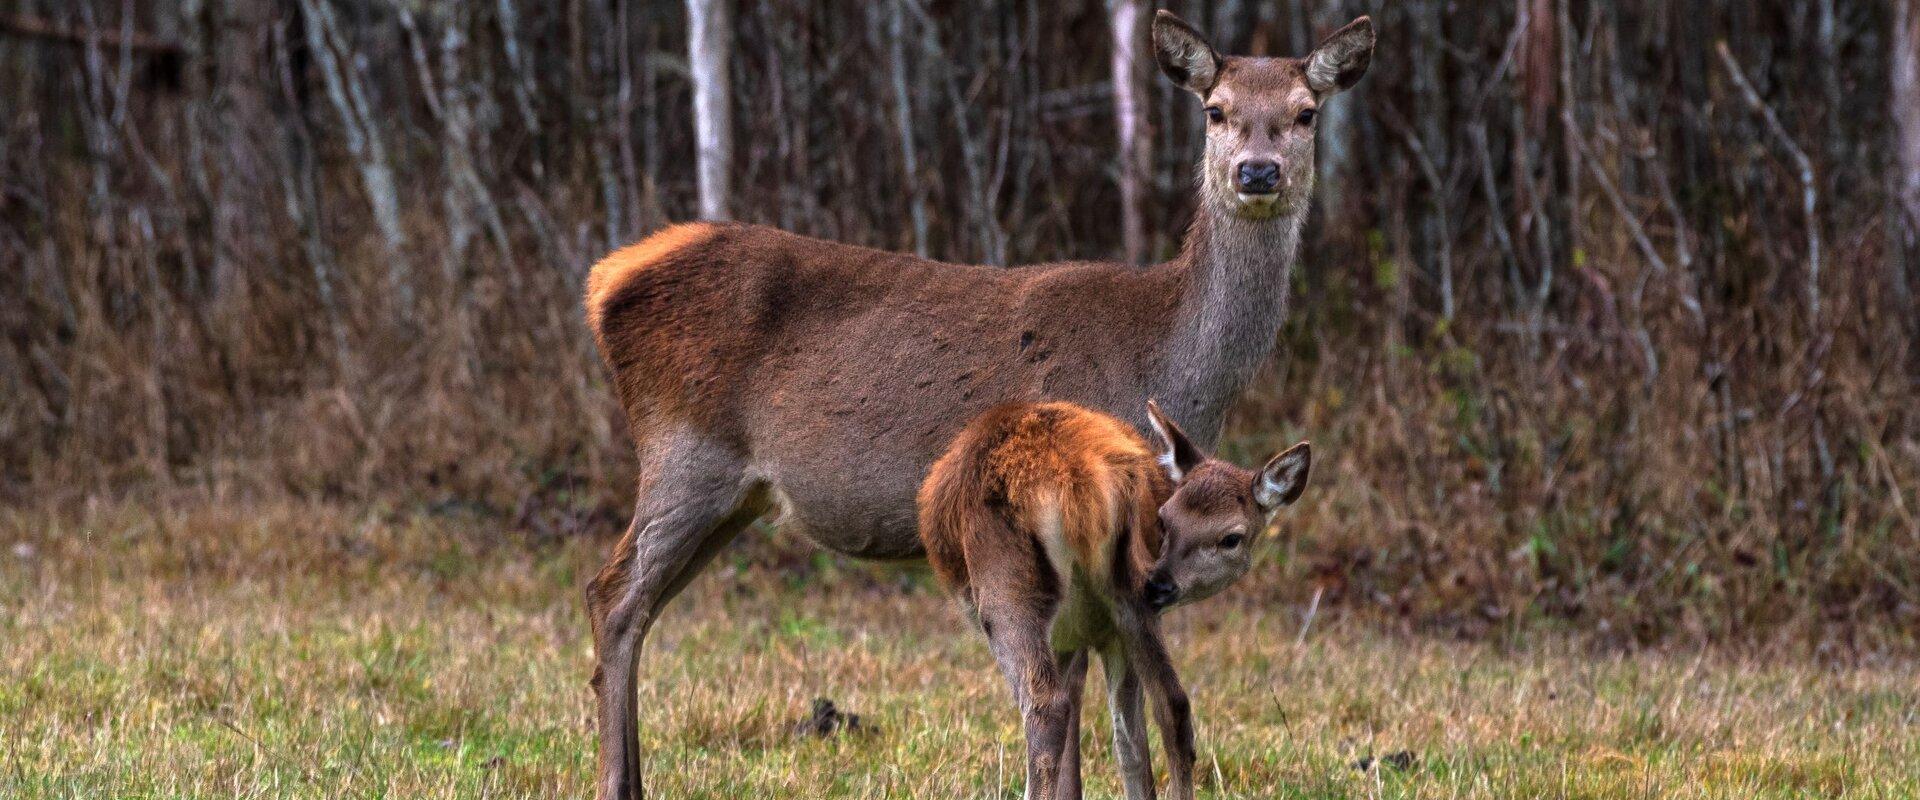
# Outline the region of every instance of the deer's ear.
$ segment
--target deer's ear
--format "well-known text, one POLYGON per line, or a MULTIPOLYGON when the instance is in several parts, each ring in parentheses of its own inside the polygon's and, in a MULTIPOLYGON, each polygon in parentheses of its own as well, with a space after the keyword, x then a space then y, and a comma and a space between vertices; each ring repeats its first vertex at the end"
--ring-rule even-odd
POLYGON ((1363 16, 1356 19, 1330 36, 1306 58, 1306 72, 1309 88, 1318 93, 1330 93, 1348 89, 1360 80, 1368 69, 1376 39, 1370 17, 1363 16))
POLYGON ((1263 511, 1271 512, 1296 501, 1302 493, 1307 483, 1311 464, 1311 449, 1309 443, 1301 442, 1274 457, 1261 469, 1255 479, 1254 499, 1263 511))
POLYGON ((1147 404, 1149 421, 1157 437, 1158 460, 1171 480, 1177 482, 1204 460, 1204 455, 1187 437, 1185 433, 1161 410, 1157 403, 1150 399, 1147 404))
POLYGON ((1221 57, 1194 28, 1169 11, 1161 10, 1156 13, 1151 30, 1151 37, 1157 63, 1162 71, 1172 82, 1205 99, 1217 80, 1221 64, 1221 57))

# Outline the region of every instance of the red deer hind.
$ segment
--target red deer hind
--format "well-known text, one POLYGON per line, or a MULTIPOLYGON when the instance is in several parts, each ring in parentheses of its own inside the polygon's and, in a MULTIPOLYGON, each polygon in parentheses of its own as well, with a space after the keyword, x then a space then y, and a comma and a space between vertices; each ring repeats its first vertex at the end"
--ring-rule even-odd
POLYGON ((1153 50, 1164 74, 1203 100, 1206 140, 1196 214, 1179 255, 1154 267, 1075 261, 1004 269, 942 263, 748 225, 694 223, 671 227, 599 261, 587 281, 586 316, 628 418, 638 457, 638 492, 632 523, 586 591, 597 662, 598 798, 641 798, 635 679, 641 643, 666 604, 747 524, 777 506, 784 527, 837 552, 864 558, 899 559, 921 556, 913 499, 925 471, 968 420, 1002 401, 1045 398, 1072 401, 1141 424, 1144 400, 1157 396, 1206 447, 1217 437, 1227 407, 1270 351, 1285 313, 1289 275, 1314 179, 1315 118, 1321 105, 1362 78, 1370 60, 1375 34, 1364 16, 1341 29, 1305 58, 1223 57, 1180 19, 1162 11, 1152 23, 1153 50))

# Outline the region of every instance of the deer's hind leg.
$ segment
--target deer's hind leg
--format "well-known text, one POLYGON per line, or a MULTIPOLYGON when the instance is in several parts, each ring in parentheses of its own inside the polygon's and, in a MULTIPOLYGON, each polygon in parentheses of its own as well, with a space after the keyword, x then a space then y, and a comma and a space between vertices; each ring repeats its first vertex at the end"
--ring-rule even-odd
POLYGON ((765 501, 745 474, 744 462, 726 449, 692 440, 666 444, 651 458, 644 458, 634 520, 600 571, 588 584, 585 598, 594 637, 596 664, 591 682, 596 694, 598 753, 596 795, 599 800, 640 800, 643 796, 637 723, 637 660, 645 637, 663 609, 721 549, 764 510, 765 501))
POLYGON ((1081 755, 1080 748, 1082 704, 1088 664, 1088 652, 1084 649, 1058 654, 1062 685, 1066 700, 1066 721, 1056 794, 1062 800, 1079 800, 1082 796, 1081 755))
POLYGON ((995 558, 977 558, 977 550, 968 551, 977 613, 992 652, 1010 686, 1022 714, 1022 723, 1027 742, 1026 799, 1031 800, 1055 800, 1066 743, 1069 704, 1059 662, 1048 638, 1057 599, 1052 589, 1054 578, 1037 554, 1018 552, 1018 548, 1008 548, 1012 551, 995 558))

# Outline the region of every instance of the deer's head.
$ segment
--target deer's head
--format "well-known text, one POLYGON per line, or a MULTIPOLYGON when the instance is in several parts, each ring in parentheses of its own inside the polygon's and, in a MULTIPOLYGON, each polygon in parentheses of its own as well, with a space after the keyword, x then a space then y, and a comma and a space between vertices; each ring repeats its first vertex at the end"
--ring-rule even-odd
POLYGON ((1263 535, 1274 512, 1296 501, 1305 489, 1311 465, 1311 446, 1303 441, 1268 460, 1257 473, 1205 455, 1156 404, 1149 401, 1149 418, 1158 439, 1161 463, 1176 486, 1172 496, 1158 509, 1162 532, 1162 550, 1144 585, 1146 602, 1156 610, 1213 596, 1245 575, 1253 563, 1258 546, 1273 537, 1263 535))
POLYGON ((1335 94, 1354 85, 1367 71, 1376 38, 1369 17, 1362 16, 1338 30, 1305 58, 1224 57, 1215 51, 1194 28, 1164 9, 1157 14, 1152 27, 1152 39, 1159 68, 1173 82, 1198 96, 1203 102, 1207 134, 1200 178, 1202 201, 1218 211, 1257 220, 1295 213, 1307 207, 1313 186, 1316 124, 1322 104, 1335 94))

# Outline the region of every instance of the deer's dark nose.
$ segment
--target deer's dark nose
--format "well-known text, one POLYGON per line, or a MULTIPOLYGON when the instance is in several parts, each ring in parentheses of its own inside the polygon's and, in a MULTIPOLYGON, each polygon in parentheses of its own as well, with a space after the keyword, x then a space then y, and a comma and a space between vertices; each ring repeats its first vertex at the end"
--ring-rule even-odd
POLYGON ((1246 194, 1267 194, 1275 191, 1279 182, 1279 168, 1276 162, 1269 161, 1248 161, 1240 164, 1237 170, 1237 191, 1246 194))
POLYGON ((1156 611, 1164 609, 1173 604, 1178 598, 1178 589, 1172 582, 1163 577, 1156 576, 1149 579, 1144 586, 1144 599, 1151 608, 1156 611))

